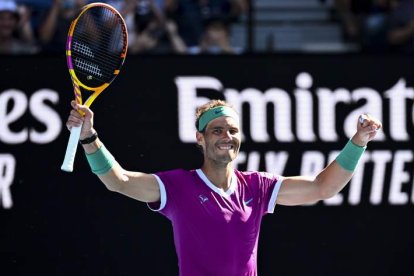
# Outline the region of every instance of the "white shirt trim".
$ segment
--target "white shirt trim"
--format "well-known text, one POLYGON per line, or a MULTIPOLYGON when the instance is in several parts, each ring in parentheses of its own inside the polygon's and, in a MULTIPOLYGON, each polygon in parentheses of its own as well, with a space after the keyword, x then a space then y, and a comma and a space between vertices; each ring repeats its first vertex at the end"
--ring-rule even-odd
POLYGON ((274 213, 274 208, 275 210, 277 196, 279 192, 281 185, 283 181, 283 178, 280 178, 275 185, 272 192, 270 200, 268 205, 267 212, 270 213, 274 213))
POLYGON ((160 205, 158 209, 152 209, 149 203, 147 203, 148 208, 153 211, 159 211, 163 209, 165 207, 167 199, 165 186, 161 179, 156 175, 154 174, 152 174, 156 179, 158 183, 160 191, 160 205))
POLYGON ((237 185, 237 178, 233 171, 229 189, 226 191, 224 191, 213 184, 206 176, 201 169, 197 169, 196 171, 198 175, 208 187, 218 194, 225 197, 229 197, 235 190, 237 185))

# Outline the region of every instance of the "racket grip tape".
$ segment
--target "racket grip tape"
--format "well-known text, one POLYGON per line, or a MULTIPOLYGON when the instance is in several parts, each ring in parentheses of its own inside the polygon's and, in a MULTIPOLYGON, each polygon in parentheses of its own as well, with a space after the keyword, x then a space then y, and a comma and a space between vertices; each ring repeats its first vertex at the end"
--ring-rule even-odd
POLYGON ((63 163, 61 167, 62 170, 68 172, 72 172, 76 153, 79 142, 80 135, 82 127, 82 125, 80 125, 80 126, 72 128, 67 147, 63 163))

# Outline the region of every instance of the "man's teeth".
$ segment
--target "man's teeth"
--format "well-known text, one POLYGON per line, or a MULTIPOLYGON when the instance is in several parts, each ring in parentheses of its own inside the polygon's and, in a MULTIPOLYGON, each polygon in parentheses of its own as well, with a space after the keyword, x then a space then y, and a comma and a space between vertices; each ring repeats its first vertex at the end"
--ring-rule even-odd
POLYGON ((233 146, 229 145, 225 146, 219 146, 219 148, 224 150, 228 150, 233 148, 233 146))

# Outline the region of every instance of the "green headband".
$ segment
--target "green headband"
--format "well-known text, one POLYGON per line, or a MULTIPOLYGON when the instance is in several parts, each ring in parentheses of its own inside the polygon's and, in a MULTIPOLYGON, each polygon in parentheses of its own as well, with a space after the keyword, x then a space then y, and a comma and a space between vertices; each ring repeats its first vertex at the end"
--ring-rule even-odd
POLYGON ((230 107, 226 106, 218 106, 213 108, 212 108, 202 114, 199 119, 198 127, 198 131, 202 132, 210 121, 222 116, 226 116, 234 118, 237 121, 239 121, 239 117, 237 113, 230 107))

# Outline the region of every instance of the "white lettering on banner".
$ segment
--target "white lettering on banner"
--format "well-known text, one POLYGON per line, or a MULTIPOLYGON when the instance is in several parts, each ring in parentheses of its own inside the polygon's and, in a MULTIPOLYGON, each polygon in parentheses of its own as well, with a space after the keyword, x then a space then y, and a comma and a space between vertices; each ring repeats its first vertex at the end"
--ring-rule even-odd
POLYGON ((386 165, 392 160, 392 152, 384 150, 382 151, 376 151, 370 154, 370 158, 371 156, 371 161, 375 163, 373 172, 372 183, 372 189, 370 197, 370 202, 375 205, 377 205, 381 203, 383 199, 382 197, 384 189, 384 182, 386 169, 386 165))
MULTIPOLYGON (((54 141, 58 136, 62 128, 62 122, 58 113, 46 103, 57 104, 59 100, 59 96, 57 92, 49 89, 41 89, 35 92, 30 97, 18 89, 9 89, 0 93, 0 143, 3 143, 12 145, 21 144, 29 141, 36 144, 45 144, 54 141), (10 127, 24 117, 28 111, 39 123, 45 126, 45 130, 41 131, 36 130, 35 127, 27 126, 17 129, 10 127)), ((10 188, 14 179, 16 163, 15 157, 11 154, 0 154, 0 198, 2 207, 9 210, 13 204, 10 188)))
MULTIPOLYGON (((389 98, 390 102, 390 135, 394 141, 406 141, 410 139, 407 129, 406 112, 406 99, 414 99, 414 92, 413 88, 408 88, 404 79, 400 79, 392 88, 384 93, 384 97, 389 98)), ((413 118, 413 124, 414 122, 414 116, 413 118)), ((414 106, 413 111, 414 113, 414 106)))
POLYGON ((0 141, 10 144, 19 144, 25 142, 28 138, 28 132, 26 128, 20 131, 12 131, 9 126, 23 116, 26 110, 28 103, 26 96, 23 92, 14 89, 10 89, 0 94, 0 141), (12 107, 11 111, 7 114, 7 108, 10 101, 12 103, 12 107))
POLYGON ((58 92, 47 89, 42 89, 34 93, 29 100, 24 92, 14 89, 9 89, 0 94, 0 142, 8 144, 20 144, 29 141, 39 144, 44 144, 49 143, 56 139, 60 132, 62 127, 62 123, 59 114, 54 110, 45 104, 48 100, 55 105, 59 99, 58 92), (23 117, 28 108, 30 112, 38 121, 46 126, 46 130, 43 132, 39 132, 32 128, 29 131, 27 127, 20 130, 13 130, 9 127, 23 117), (8 111, 8 107, 12 107, 10 111, 8 111))
POLYGON ((12 185, 14 178, 16 161, 12 154, 0 154, 0 198, 2 206, 6 209, 10 209, 13 205, 12 198, 10 190, 10 186, 12 185))
POLYGON ((313 101, 312 94, 309 90, 313 84, 313 80, 309 73, 300 73, 296 79, 296 84, 299 88, 294 91, 294 93, 296 104, 296 132, 299 140, 306 142, 311 142, 316 140, 316 136, 313 129, 313 105, 314 107, 313 101))
MULTIPOLYGON (((337 194, 331 198, 327 199, 323 201, 325 205, 332 206, 334 206, 342 204, 344 200, 343 197, 344 196, 340 193, 337 194)), ((339 151, 333 151, 329 153, 328 158, 328 163, 332 162, 337 156, 339 153, 339 151)), ((317 171, 316 173, 312 176, 316 176, 317 171)))
POLYGON ((254 151, 250 152, 248 156, 247 171, 251 171, 256 169, 259 166, 260 162, 260 154, 257 152, 254 151))
MULTIPOLYGON (((357 102, 363 100, 366 102, 362 107, 354 109, 345 119, 344 125, 345 135, 350 138, 355 132, 355 120, 359 115, 367 112, 377 118, 381 121, 383 121, 383 115, 382 98, 378 92, 370 88, 359 88, 352 91, 351 96, 352 102, 357 102)), ((377 133, 375 140, 378 141, 385 141, 385 136, 383 131, 377 133)))
MULTIPOLYGON (((408 170, 403 169, 408 165, 413 166, 414 157, 413 152, 408 150, 394 152, 387 150, 376 150, 372 151, 366 151, 361 159, 353 177, 348 185, 348 191, 346 194, 340 193, 331 198, 324 200, 323 203, 328 206, 332 206, 344 204, 344 199, 350 205, 358 205, 365 200, 374 205, 382 204, 384 200, 388 200, 383 195, 385 184, 385 173, 387 166, 391 168, 391 182, 389 188, 389 192, 388 203, 392 205, 400 205, 409 203, 410 196, 412 197, 414 193, 414 183, 412 183, 411 192, 409 187, 403 187, 403 185, 409 183, 414 181, 414 175, 410 175, 408 170), (364 179, 365 170, 368 163, 373 167, 372 179, 364 179), (368 190, 368 195, 363 192, 368 190), (364 188, 364 185, 370 185, 364 188)), ((259 170, 261 166, 260 161, 264 155, 266 171, 278 175, 282 175, 289 156, 287 152, 269 152, 261 153, 254 151, 247 153, 242 151, 234 162, 235 168, 246 167, 246 170, 259 170), (268 167, 270 163, 274 167, 268 167)), ((322 152, 316 151, 304 151, 302 157, 300 175, 314 177, 329 163, 337 157, 339 151, 333 151, 328 154, 328 159, 322 152)), ((411 203, 414 203, 413 199, 411 203)))
POLYGON ((316 174, 322 170, 325 166, 326 161, 324 156, 321 152, 315 151, 308 151, 303 154, 302 158, 302 162, 301 166, 300 175, 309 175, 316 176, 316 174))
MULTIPOLYGON (((219 79, 209 76, 179 76, 175 80, 178 91, 179 137, 182 142, 195 143, 195 109, 212 98, 223 98, 237 110, 241 117, 242 141, 246 139, 247 133, 252 143, 268 143, 273 140, 286 143, 311 142, 337 142, 342 134, 349 138, 355 133, 357 117, 363 113, 370 113, 384 123, 386 129, 377 133, 375 142, 410 142, 414 137, 410 137, 414 132, 414 88, 408 87, 405 79, 401 78, 388 90, 381 92, 369 87, 358 87, 351 90, 345 87, 332 88, 326 87, 313 87, 314 79, 308 72, 300 72, 295 79, 296 88, 289 92, 277 87, 272 87, 262 91, 253 87, 239 89, 225 88, 219 79), (352 106, 352 110, 340 115, 344 119, 342 125, 337 125, 338 106, 352 106), (211 96, 199 96, 198 89, 208 89, 211 96), (249 129, 245 129, 246 121, 249 129), (272 114, 268 116, 271 109, 272 114), (273 125, 269 125, 272 120, 273 125)), ((398 150, 381 150, 367 151, 360 160, 358 167, 345 192, 323 201, 328 206, 345 204, 358 205, 365 200, 374 206, 386 202, 392 205, 414 204, 414 188, 407 184, 414 181, 409 166, 413 167, 413 148, 405 149, 393 144, 398 150)), ((248 170, 258 170, 262 168, 269 172, 282 175, 288 163, 289 153, 269 151, 265 152, 253 151, 249 152, 241 152, 234 163, 235 167, 241 166, 248 170)), ((297 168, 298 174, 314 176, 338 155, 339 151, 330 151, 327 157, 322 150, 302 151, 300 167, 297 168)))
MULTIPOLYGON (((230 102, 242 117, 242 105, 248 103, 250 108, 250 112, 249 116, 250 120, 250 134, 253 141, 258 142, 266 142, 270 141, 270 137, 267 131, 267 121, 266 108, 267 104, 272 103, 274 107, 274 135, 280 142, 291 142, 294 140, 294 136, 292 132, 291 104, 291 100, 287 92, 281 89, 276 88, 268 89, 263 93, 255 88, 247 88, 240 92, 240 93, 233 89, 226 89, 225 94, 226 100, 230 102)), ((243 131, 243 122, 241 122, 241 128, 243 131)))
POLYGON ((403 191, 403 185, 409 182, 410 176, 405 169, 405 164, 413 160, 413 152, 409 150, 405 150, 403 151, 397 151, 395 154, 395 159, 393 163, 391 178, 390 190, 389 199, 390 203, 397 205, 405 204, 409 201, 409 197, 407 193, 403 191))
POLYGON ((288 158, 288 153, 284 151, 278 152, 274 152, 270 151, 272 152, 266 152, 265 157, 266 167, 266 171, 272 173, 279 175, 282 175, 285 169, 288 158))
POLYGON ((38 91, 31 97, 30 102, 30 109, 31 113, 39 122, 43 123, 46 127, 46 131, 42 132, 38 132, 32 128, 30 131, 30 140, 35 143, 39 144, 43 144, 51 142, 57 138, 62 128, 62 122, 57 112, 45 104, 46 101, 50 101, 54 104, 57 104, 59 100, 59 96, 56 92, 49 89, 43 89, 38 91))
POLYGON ((175 81, 178 88, 178 105, 180 106, 179 119, 179 136, 182 142, 195 142, 195 121, 196 107, 205 103, 210 99, 203 97, 197 97, 197 89, 211 89, 219 92, 222 88, 221 82, 214 78, 210 77, 177 77, 175 81))
POLYGON ((365 155, 363 155, 359 161, 358 168, 355 172, 350 182, 349 188, 349 192, 348 201, 350 205, 356 205, 360 204, 362 195, 363 182, 363 178, 365 169, 365 164, 366 164, 368 160, 369 154, 365 155))
MULTIPOLYGON (((284 142, 311 142, 317 139, 314 128, 314 116, 313 107, 318 105, 318 138, 325 142, 333 142, 339 139, 336 124, 336 107, 340 104, 350 105, 363 101, 363 106, 356 108, 347 115, 344 121, 343 130, 347 136, 351 136, 355 130, 356 119, 360 113, 369 113, 381 120, 385 120, 390 127, 389 137, 385 136, 384 132, 377 133, 376 141, 384 141, 388 139, 396 141, 410 141, 409 132, 406 126, 413 127, 414 119, 414 109, 412 103, 414 99, 414 89, 407 87, 405 79, 401 79, 391 88, 384 92, 384 98, 389 99, 389 103, 382 98, 380 92, 368 87, 363 87, 350 91, 345 88, 316 88, 317 103, 313 102, 312 94, 309 90, 313 83, 313 78, 308 72, 299 73, 296 79, 297 88, 291 94, 280 88, 270 88, 263 92, 255 88, 245 88, 240 91, 230 88, 224 88, 220 80, 208 76, 190 77, 180 76, 175 79, 178 90, 179 136, 182 142, 195 142, 195 129, 194 124, 196 107, 210 99, 196 95, 198 89, 210 89, 216 96, 212 98, 224 97, 238 111, 242 118, 250 120, 250 134, 252 142, 265 143, 271 140, 268 130, 267 109, 270 103, 273 107, 274 131, 273 136, 277 141, 284 142), (407 101, 411 102, 413 118, 412 122, 407 122, 406 109, 407 101), (296 134, 293 131, 293 120, 291 111, 294 103, 295 105, 296 134), (389 104, 389 118, 383 118, 384 104, 389 104), (248 116, 243 116, 243 107, 246 103, 250 107, 248 116)), ((245 131, 242 119, 241 124, 243 134, 245 131)))
POLYGON ((350 103, 351 98, 348 90, 342 88, 334 91, 325 88, 321 88, 317 90, 318 101, 319 103, 319 116, 318 120, 319 124, 319 135, 322 141, 337 141, 339 137, 336 131, 336 115, 335 108, 338 103, 342 102, 346 103, 350 103))

